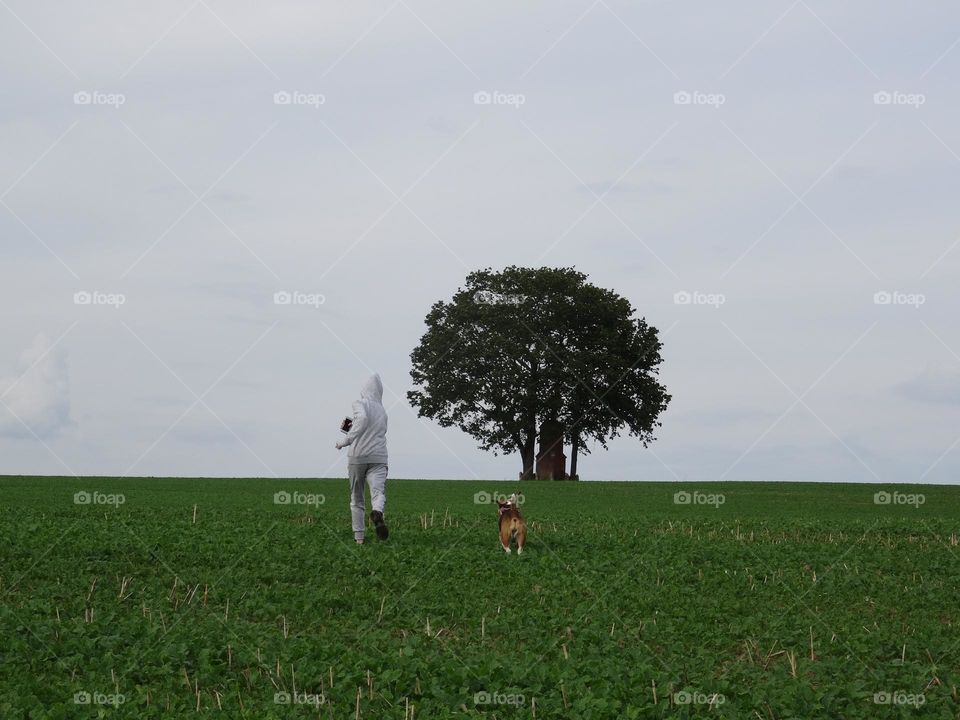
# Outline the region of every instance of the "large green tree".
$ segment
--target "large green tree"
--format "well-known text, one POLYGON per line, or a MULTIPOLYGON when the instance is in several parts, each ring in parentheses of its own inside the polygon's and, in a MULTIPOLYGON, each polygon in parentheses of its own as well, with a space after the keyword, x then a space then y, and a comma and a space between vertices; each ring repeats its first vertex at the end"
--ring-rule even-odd
POLYGON ((471 273, 449 302, 436 302, 426 317, 427 331, 411 356, 414 387, 407 396, 421 417, 431 418, 443 426, 456 426, 477 439, 483 449, 522 455, 522 478, 533 477, 538 433, 545 423, 556 423, 563 429, 560 440, 572 445, 571 474, 575 473, 577 453, 588 453, 591 440, 606 448, 608 440, 625 432, 648 446, 670 397, 656 376, 662 360, 657 329, 638 317, 629 301, 616 293, 587 283, 587 276, 572 268, 526 268, 511 266, 498 273, 489 269, 471 273))

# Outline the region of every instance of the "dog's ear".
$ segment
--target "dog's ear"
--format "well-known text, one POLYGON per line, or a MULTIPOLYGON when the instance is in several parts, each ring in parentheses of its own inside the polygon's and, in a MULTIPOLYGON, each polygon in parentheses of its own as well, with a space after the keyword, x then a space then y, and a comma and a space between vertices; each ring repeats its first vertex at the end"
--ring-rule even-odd
POLYGON ((502 509, 508 506, 508 502, 504 502, 497 500, 497 504, 500 509, 502 509))

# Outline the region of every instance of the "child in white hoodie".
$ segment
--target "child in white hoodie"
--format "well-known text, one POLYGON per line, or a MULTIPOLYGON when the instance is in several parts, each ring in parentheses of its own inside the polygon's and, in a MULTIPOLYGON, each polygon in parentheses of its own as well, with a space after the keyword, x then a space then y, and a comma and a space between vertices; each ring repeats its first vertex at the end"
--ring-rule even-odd
POLYGON ((350 507, 355 541, 361 545, 364 540, 365 518, 364 485, 365 481, 370 487, 372 510, 370 517, 379 540, 387 540, 388 530, 384 521, 385 491, 388 458, 386 442, 387 415, 382 403, 383 387, 379 375, 375 373, 364 384, 361 390, 361 399, 353 403, 352 425, 344 438, 336 443, 337 450, 350 445, 348 464, 351 495, 350 507))

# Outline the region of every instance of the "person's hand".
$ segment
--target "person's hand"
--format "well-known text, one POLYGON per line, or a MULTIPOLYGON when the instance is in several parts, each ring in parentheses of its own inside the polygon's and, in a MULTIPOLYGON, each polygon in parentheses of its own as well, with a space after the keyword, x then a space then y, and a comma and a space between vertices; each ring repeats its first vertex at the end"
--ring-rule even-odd
POLYGON ((337 441, 335 445, 336 449, 338 450, 342 449, 346 445, 341 441, 337 441))

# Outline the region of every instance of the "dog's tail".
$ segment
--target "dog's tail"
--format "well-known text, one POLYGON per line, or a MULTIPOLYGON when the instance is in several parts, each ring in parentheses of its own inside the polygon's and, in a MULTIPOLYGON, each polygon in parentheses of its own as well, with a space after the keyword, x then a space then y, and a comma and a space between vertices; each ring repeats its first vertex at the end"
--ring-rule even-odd
POLYGON ((499 525, 499 532, 501 545, 506 552, 510 552, 509 548, 512 540, 519 535, 519 532, 522 527, 522 523, 516 515, 511 514, 509 515, 501 514, 499 525))
POLYGON ((525 544, 526 536, 526 527, 524 521, 514 513, 510 515, 501 517, 500 530, 500 541, 503 548, 508 554, 510 551, 510 545, 512 541, 516 541, 518 548, 518 553, 522 553, 525 544))

